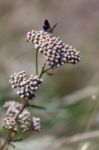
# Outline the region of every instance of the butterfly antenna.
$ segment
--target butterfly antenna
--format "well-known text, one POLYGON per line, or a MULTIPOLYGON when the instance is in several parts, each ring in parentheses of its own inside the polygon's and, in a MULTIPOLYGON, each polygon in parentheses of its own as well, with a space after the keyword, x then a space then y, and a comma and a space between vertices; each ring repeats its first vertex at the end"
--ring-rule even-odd
POLYGON ((53 31, 54 29, 57 25, 57 22, 52 28, 53 31))

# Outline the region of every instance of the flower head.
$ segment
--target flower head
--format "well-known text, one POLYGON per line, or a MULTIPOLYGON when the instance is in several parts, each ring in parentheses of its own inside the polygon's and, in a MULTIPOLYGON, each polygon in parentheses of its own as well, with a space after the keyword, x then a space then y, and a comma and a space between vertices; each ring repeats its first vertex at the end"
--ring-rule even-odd
POLYGON ((32 31, 27 33, 26 40, 28 42, 32 42, 35 49, 38 49, 40 53, 41 52, 45 57, 46 61, 48 64, 49 65, 53 68, 59 67, 60 66, 66 63, 77 64, 75 63, 79 62, 80 58, 79 51, 78 51, 74 48, 73 47, 68 45, 69 44, 66 44, 58 37, 53 36, 53 35, 43 31, 38 31, 32 30, 32 31))
POLYGON ((22 107, 22 104, 19 103, 14 101, 8 101, 10 102, 6 102, 4 106, 5 109, 7 110, 6 115, 3 121, 3 127, 8 128, 6 129, 10 129, 17 132, 20 131, 25 132, 23 131, 27 131, 32 129, 38 131, 40 131, 41 126, 40 123, 40 118, 33 117, 33 119, 29 111, 25 108, 23 111, 23 112, 20 113, 18 118, 16 122, 16 117, 22 107))
POLYGON ((28 79, 24 71, 21 72, 17 73, 14 73, 13 76, 12 74, 10 80, 9 81, 13 89, 14 88, 18 88, 17 92, 18 96, 19 94, 21 98, 26 98, 33 99, 31 98, 35 97, 35 92, 38 88, 42 81, 42 79, 38 79, 40 78, 36 75, 37 76, 30 75, 30 76, 28 79))
POLYGON ((34 130, 39 131, 41 130, 41 122, 40 118, 36 117, 33 117, 32 119, 33 123, 33 128, 34 130))
POLYGON ((9 82, 12 86, 12 88, 16 88, 19 87, 21 82, 26 80, 26 75, 25 71, 22 71, 17 73, 15 72, 12 76, 11 74, 9 82))

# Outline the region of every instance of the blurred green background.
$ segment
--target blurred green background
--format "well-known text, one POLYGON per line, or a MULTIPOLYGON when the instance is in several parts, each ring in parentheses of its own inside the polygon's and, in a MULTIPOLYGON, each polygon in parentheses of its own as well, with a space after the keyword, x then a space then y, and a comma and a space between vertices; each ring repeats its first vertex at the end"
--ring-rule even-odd
MULTIPOLYGON (((41 133, 33 133, 25 135, 27 138, 22 142, 13 143, 16 145, 16 149, 21 150, 34 150, 32 149, 41 150, 50 150, 48 149, 57 150, 61 149, 64 150, 99 150, 99 138, 95 138, 73 142, 66 142, 67 138, 72 136, 90 132, 99 130, 99 104, 98 100, 99 96, 99 33, 99 1, 97 0, 31 0, 0 0, 0 123, 0 138, 2 139, 3 136, 2 131, 2 119, 4 115, 4 111, 2 107, 5 101, 12 100, 16 98, 17 101, 19 98, 11 88, 8 81, 11 73, 19 71, 24 70, 29 74, 34 73, 35 70, 33 45, 25 42, 26 33, 32 29, 41 30, 44 19, 48 19, 52 25, 58 22, 58 26, 56 27, 54 32, 55 36, 59 36, 64 42, 74 47, 80 51, 81 56, 81 60, 79 64, 75 65, 71 65, 67 64, 60 68, 56 70, 53 76, 45 76, 44 81, 40 89, 38 90, 36 99, 34 100, 34 104, 45 106, 48 110, 32 110, 33 114, 41 117, 43 129, 41 133)), ((41 67, 42 61, 43 63, 43 59, 40 55, 39 67, 41 67)), ((11 146, 10 149, 14 149, 11 146)))

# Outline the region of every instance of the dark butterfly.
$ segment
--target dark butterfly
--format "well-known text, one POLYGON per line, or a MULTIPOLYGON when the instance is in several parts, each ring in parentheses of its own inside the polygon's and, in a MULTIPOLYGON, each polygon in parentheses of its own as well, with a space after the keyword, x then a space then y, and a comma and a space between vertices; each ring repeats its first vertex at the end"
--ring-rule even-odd
POLYGON ((48 20, 46 18, 45 22, 44 20, 43 29, 45 32, 52 33, 57 24, 55 24, 52 28, 50 25, 48 20))

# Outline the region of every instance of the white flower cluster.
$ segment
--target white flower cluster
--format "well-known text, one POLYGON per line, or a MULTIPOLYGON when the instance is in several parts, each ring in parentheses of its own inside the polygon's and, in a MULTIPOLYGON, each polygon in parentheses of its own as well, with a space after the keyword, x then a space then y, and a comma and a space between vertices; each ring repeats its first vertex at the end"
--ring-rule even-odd
POLYGON ((26 98, 33 99, 31 98, 35 97, 35 92, 38 88, 42 81, 43 80, 38 78, 40 77, 31 75, 30 76, 28 79, 25 73, 25 71, 22 71, 18 73, 13 73, 15 74, 11 75, 9 82, 11 84, 12 88, 19 88, 17 92, 18 96, 19 94, 21 98, 26 98))
POLYGON ((33 126, 34 130, 39 131, 41 130, 41 125, 40 121, 41 123, 40 118, 34 117, 32 118, 33 124, 33 126))
POLYGON ((11 74, 9 82, 12 86, 12 88, 15 88, 20 87, 20 83, 24 81, 26 81, 27 77, 26 79, 26 75, 25 71, 21 71, 17 73, 15 72, 12 76, 11 74))
POLYGON ((25 131, 31 130, 31 129, 33 130, 40 131, 41 127, 40 120, 40 118, 38 118, 34 117, 32 118, 30 112, 26 109, 23 110, 23 112, 21 112, 16 122, 16 117, 22 107, 22 104, 19 103, 14 101, 8 101, 10 102, 6 102, 4 106, 5 109, 7 110, 6 115, 3 121, 3 127, 8 128, 6 129, 10 129, 17 132, 20 131, 24 132, 25 131), (34 119, 35 118, 35 122, 34 119))
POLYGON ((27 33, 26 40, 27 42, 31 41, 33 44, 35 49, 37 49, 43 54, 44 54, 46 61, 48 64, 49 65, 53 68, 59 67, 60 66, 66 63, 76 64, 76 63, 80 61, 80 58, 79 51, 78 51, 74 48, 71 46, 67 45, 58 37, 53 36, 53 35, 43 31, 38 31, 32 30, 32 31, 27 33))

